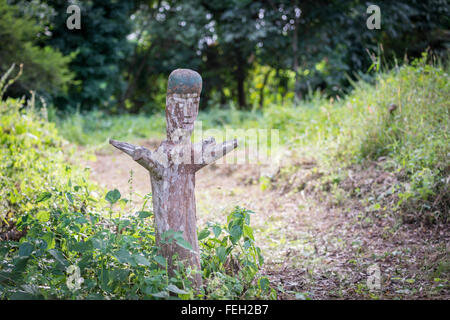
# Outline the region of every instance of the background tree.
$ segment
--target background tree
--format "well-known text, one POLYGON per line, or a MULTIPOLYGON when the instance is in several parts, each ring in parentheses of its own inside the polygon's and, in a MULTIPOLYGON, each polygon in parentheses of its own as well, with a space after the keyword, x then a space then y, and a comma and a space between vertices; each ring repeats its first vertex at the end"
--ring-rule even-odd
POLYGON ((52 35, 48 42, 52 46, 59 49, 65 54, 76 53, 75 57, 70 64, 70 68, 75 74, 75 81, 70 88, 68 96, 58 96, 55 102, 57 106, 64 108, 68 106, 87 110, 96 107, 108 107, 110 111, 114 111, 124 86, 122 75, 125 60, 130 53, 130 44, 127 38, 131 31, 131 24, 130 15, 135 5, 134 1, 118 1, 114 0, 98 1, 79 1, 73 2, 81 8, 81 29, 69 30, 66 26, 66 21, 69 16, 66 12, 68 5, 67 1, 58 0, 49 2, 57 14, 51 16, 51 29, 52 35))

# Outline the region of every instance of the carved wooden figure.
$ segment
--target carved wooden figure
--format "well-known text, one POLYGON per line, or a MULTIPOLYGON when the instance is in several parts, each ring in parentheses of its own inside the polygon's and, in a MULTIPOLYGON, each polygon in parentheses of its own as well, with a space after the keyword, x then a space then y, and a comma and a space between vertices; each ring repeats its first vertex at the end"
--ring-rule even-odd
MULTIPOLYGON (((202 78, 197 72, 187 69, 176 69, 169 75, 166 100, 166 121, 167 139, 161 143, 157 150, 153 152, 145 148, 110 139, 110 144, 129 155, 137 162, 149 171, 151 180, 154 217, 155 215, 156 240, 162 251, 163 256, 167 258, 170 273, 174 270, 172 258, 175 254, 194 269, 200 270, 200 262, 199 249, 196 229, 195 174, 198 170, 220 158, 237 147, 237 139, 217 144, 211 137, 193 145, 190 140, 196 118, 198 114, 199 100, 202 87, 202 78), (169 230, 181 231, 185 240, 191 244, 193 251, 185 249, 173 242, 169 245, 161 242, 161 234, 169 230)), ((197 273, 193 278, 196 287, 200 288, 202 281, 201 274, 197 273)))

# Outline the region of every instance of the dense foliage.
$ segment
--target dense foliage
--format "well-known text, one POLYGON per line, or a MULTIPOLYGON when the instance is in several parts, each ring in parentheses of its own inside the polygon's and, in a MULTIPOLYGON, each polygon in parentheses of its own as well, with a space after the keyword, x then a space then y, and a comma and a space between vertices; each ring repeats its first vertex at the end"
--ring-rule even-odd
MULTIPOLYGON (((331 1, 301 1, 195 0, 71 1, 81 8, 81 29, 68 30, 66 24, 68 3, 64 1, 24 0, 2 0, 2 29, 6 31, 7 38, 1 38, 0 56, 6 59, 0 70, 4 72, 11 62, 23 63, 31 70, 26 77, 45 76, 52 80, 39 82, 55 99, 55 106, 62 111, 75 106, 82 110, 101 108, 112 112, 153 112, 161 109, 164 104, 167 76, 172 70, 182 67, 199 71, 204 79, 202 107, 234 105, 241 109, 269 105, 275 97, 277 103, 296 102, 310 91, 320 90, 330 96, 343 96, 351 86, 351 81, 359 77, 370 79, 372 75, 365 74, 380 56, 388 65, 394 65, 395 61, 403 61, 405 56, 412 59, 428 48, 444 59, 449 47, 449 5, 447 0, 407 1, 378 1, 374 3, 359 0, 331 1), (365 25, 368 18, 367 7, 372 4, 379 5, 381 12, 381 30, 371 30, 365 25), (49 90, 69 83, 69 93, 62 95, 49 90), (11 13, 20 18, 11 21, 11 13), (68 78, 67 67, 74 77, 68 78)), ((16 88, 21 94, 29 94, 25 88, 16 88)))
POLYGON ((142 69, 152 74, 152 82, 142 81, 145 73, 139 69, 130 75, 135 96, 128 92, 129 103, 137 107, 148 95, 148 87, 157 95, 154 89, 163 87, 167 74, 176 66, 186 66, 200 71, 205 81, 202 106, 212 106, 232 102, 242 109, 264 105, 264 97, 279 94, 281 102, 292 100, 318 88, 330 95, 342 95, 350 85, 349 79, 364 75, 373 63, 371 54, 379 52, 381 46, 386 61, 402 60, 405 54, 413 57, 418 56, 428 46, 438 54, 447 51, 448 43, 444 30, 448 29, 449 23, 446 13, 449 9, 447 1, 383 1, 377 2, 381 10, 382 30, 369 30, 366 25, 368 2, 351 0, 331 3, 327 1, 206 1, 192 0, 187 1, 171 1, 151 7, 141 6, 136 13, 145 23, 135 25, 143 45, 137 44, 133 65, 140 61, 142 69), (155 54, 163 64, 146 60, 155 54), (149 22, 145 21, 148 16, 155 17, 149 22), (141 97, 140 92, 146 95, 141 97))
POLYGON ((69 91, 68 95, 56 97, 55 105, 67 108, 81 107, 86 110, 94 108, 104 108, 109 107, 116 103, 124 86, 122 74, 125 60, 132 50, 126 38, 131 30, 131 23, 130 16, 134 1, 112 1, 78 1, 72 2, 80 7, 81 13, 81 29, 75 29, 69 30, 66 26, 67 17, 66 10, 68 5, 67 1, 51 1, 51 5, 55 13, 50 20, 50 28, 52 35, 48 42, 53 47, 58 49, 65 55, 75 53, 75 58, 70 62, 69 67, 75 74, 74 82, 69 91))

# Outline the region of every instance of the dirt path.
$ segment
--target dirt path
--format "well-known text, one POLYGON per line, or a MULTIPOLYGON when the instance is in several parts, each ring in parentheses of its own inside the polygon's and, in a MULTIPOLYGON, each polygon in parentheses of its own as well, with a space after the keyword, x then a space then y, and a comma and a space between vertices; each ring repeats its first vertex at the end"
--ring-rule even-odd
MULTIPOLYGON (((328 199, 318 199, 304 191, 291 191, 287 188, 263 191, 259 183, 260 167, 248 165, 211 165, 198 172, 196 179, 196 193, 198 224, 199 228, 205 226, 207 221, 224 222, 228 213, 237 205, 254 211, 251 224, 255 230, 257 244, 262 250, 266 262, 262 272, 268 276, 280 299, 387 299, 398 298, 449 299, 449 262, 448 257, 450 237, 448 228, 442 227, 434 229, 401 225, 394 228, 381 217, 374 217, 357 210, 330 205, 328 199), (381 277, 378 287, 376 281, 377 269, 381 277), (370 284, 375 284, 373 290, 369 289, 370 284)), ((92 178, 108 189, 118 188, 125 197, 129 192, 131 184, 134 193, 144 195, 151 191, 148 172, 124 154, 112 149, 106 153, 96 153, 97 161, 89 162, 92 178), (129 183, 131 168, 133 172, 133 182, 129 183)), ((152 150, 158 143, 143 143, 152 150)))

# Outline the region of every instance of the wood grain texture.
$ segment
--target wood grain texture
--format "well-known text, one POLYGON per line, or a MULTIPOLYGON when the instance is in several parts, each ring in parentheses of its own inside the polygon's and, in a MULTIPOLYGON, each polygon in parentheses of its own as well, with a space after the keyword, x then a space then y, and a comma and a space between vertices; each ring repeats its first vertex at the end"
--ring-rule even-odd
POLYGON ((138 163, 149 171, 151 181, 153 208, 155 220, 156 236, 157 245, 161 248, 161 253, 168 261, 169 272, 173 274, 174 269, 173 256, 178 256, 185 264, 198 271, 192 278, 195 287, 200 288, 202 284, 199 249, 196 226, 195 179, 195 173, 206 165, 212 163, 237 147, 237 139, 217 144, 213 138, 208 138, 197 144, 191 144, 190 139, 198 113, 199 100, 202 84, 200 75, 194 71, 186 69, 177 69, 170 74, 166 102, 167 139, 153 152, 145 148, 110 139, 110 144, 130 156, 138 163), (168 244, 161 240, 161 235, 168 230, 181 231, 184 239, 191 244, 193 250, 188 250, 174 243, 168 244))

